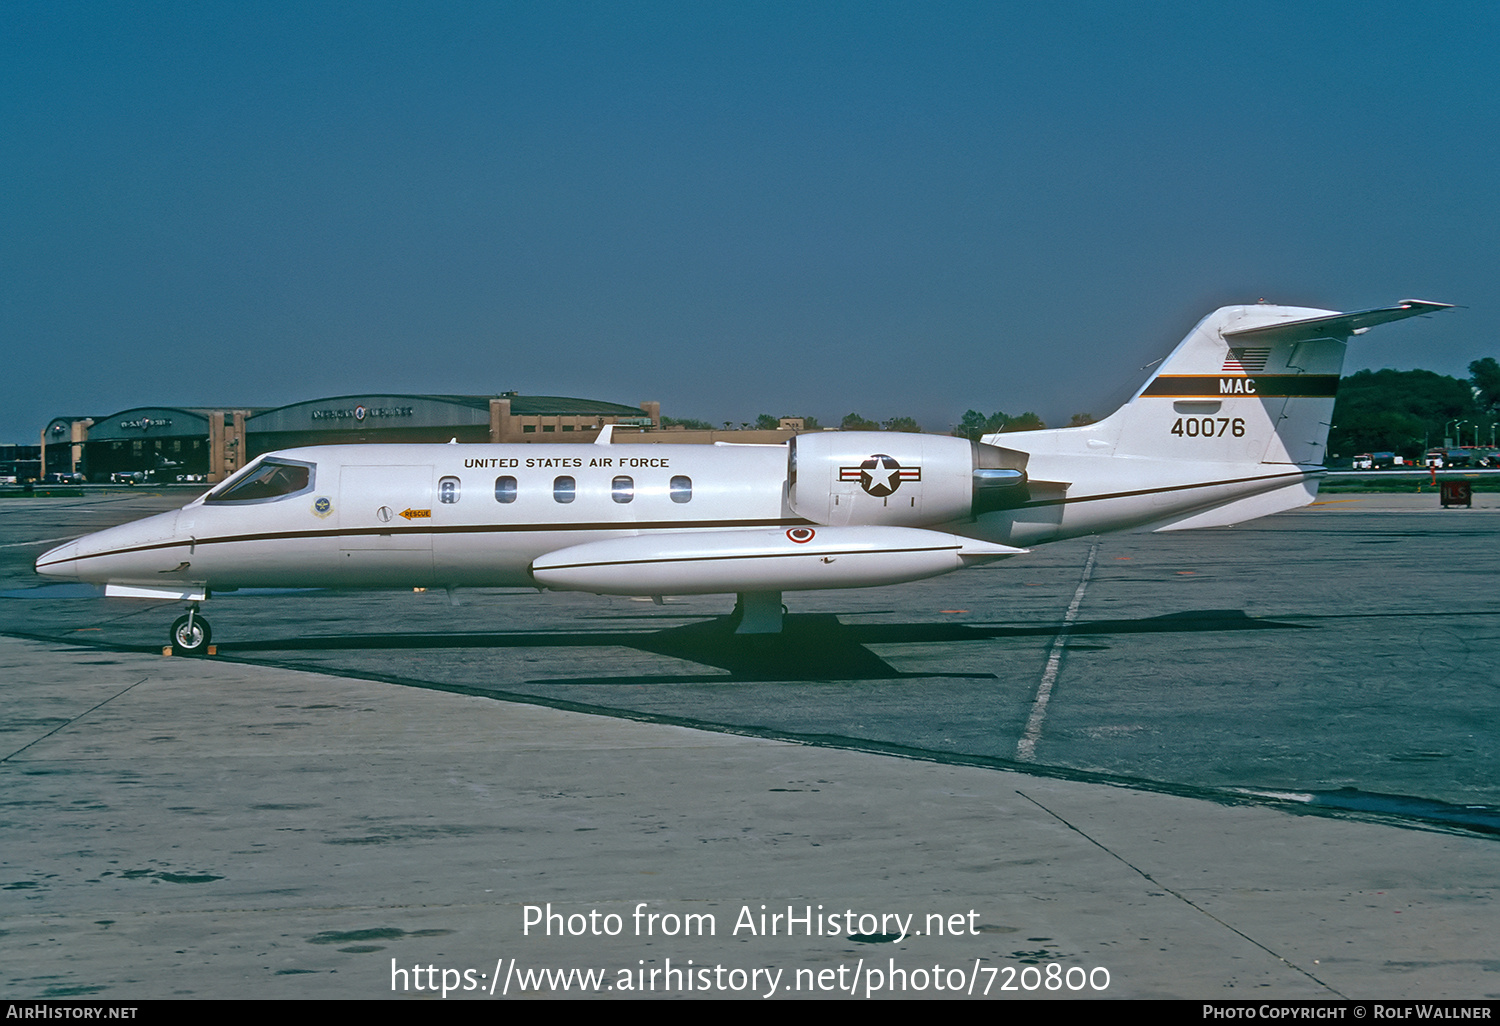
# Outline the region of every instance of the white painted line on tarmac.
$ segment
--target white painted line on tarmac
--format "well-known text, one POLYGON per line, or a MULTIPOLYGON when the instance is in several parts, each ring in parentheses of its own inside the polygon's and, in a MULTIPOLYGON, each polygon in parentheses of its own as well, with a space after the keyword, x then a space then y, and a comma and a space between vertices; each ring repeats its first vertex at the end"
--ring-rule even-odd
POLYGON ((1040 736, 1050 694, 1059 672, 1061 658, 1068 636, 1075 621, 1095 564, 1099 544, 1097 540, 1090 548, 1079 584, 1065 614, 1064 621, 1051 643, 1047 664, 1041 679, 1024 734, 1018 744, 1016 756, 1019 761, 1034 761, 1035 746, 1040 736))
POLYGON ((8 543, 0 544, 0 548, 22 547, 46 544, 69 541, 82 537, 82 535, 75 535, 61 537, 44 539, 40 539, 32 541, 8 543))

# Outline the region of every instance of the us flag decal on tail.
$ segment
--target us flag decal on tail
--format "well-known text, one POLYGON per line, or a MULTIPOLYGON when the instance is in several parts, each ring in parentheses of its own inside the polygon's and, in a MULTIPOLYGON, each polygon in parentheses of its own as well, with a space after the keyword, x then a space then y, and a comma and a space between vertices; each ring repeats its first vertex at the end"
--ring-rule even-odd
POLYGON ((1231 348, 1223 364, 1222 373, 1231 374, 1258 374, 1264 371, 1271 348, 1231 348))

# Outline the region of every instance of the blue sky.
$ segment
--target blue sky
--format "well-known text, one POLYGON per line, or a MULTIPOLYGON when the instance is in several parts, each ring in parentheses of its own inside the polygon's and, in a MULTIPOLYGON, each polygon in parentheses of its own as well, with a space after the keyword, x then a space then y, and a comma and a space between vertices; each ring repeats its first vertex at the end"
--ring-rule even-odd
POLYGON ((1471 360, 1499 353, 1500 6, 1492 3, 219 3, 7 2, 0 10, 0 331, 6 382, 0 441, 31 441, 52 415, 111 413, 135 404, 265 406, 359 391, 564 394, 626 402, 659 399, 668 415, 740 422, 761 414, 915 416, 928 430, 947 430, 966 409, 1103 414, 1213 306, 1260 300, 1352 310, 1415 297, 1463 304, 1467 309, 1375 330, 1354 342, 1347 367, 1423 367, 1463 377, 1471 360))

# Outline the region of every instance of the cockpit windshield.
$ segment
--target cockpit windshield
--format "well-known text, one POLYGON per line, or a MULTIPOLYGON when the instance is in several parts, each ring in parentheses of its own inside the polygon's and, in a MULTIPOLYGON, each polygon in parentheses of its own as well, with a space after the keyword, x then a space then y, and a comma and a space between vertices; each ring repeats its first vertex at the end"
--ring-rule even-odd
POLYGON ((260 502, 292 495, 312 489, 314 465, 277 458, 266 458, 207 495, 204 500, 205 504, 219 504, 260 502))

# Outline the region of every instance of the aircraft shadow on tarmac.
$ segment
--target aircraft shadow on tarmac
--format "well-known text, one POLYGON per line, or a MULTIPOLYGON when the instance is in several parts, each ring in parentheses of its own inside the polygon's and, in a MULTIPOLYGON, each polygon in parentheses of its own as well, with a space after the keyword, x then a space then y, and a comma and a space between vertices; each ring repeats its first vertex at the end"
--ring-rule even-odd
MULTIPOLYGON (((900 672, 866 646, 1056 637, 1063 628, 1056 623, 1020 626, 916 623, 843 624, 835 613, 786 615, 780 635, 736 635, 737 618, 733 615, 648 632, 632 631, 384 634, 273 639, 220 645, 220 652, 254 658, 254 653, 378 650, 625 647, 718 668, 728 674, 666 674, 572 678, 537 678, 526 683, 559 685, 574 684, 722 683, 779 681, 878 680, 949 678, 996 679, 993 673, 900 672)), ((1103 620, 1075 623, 1068 632, 1071 639, 1115 635, 1313 628, 1304 625, 1250 617, 1240 610, 1197 610, 1134 620, 1103 620)))

